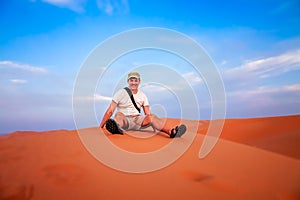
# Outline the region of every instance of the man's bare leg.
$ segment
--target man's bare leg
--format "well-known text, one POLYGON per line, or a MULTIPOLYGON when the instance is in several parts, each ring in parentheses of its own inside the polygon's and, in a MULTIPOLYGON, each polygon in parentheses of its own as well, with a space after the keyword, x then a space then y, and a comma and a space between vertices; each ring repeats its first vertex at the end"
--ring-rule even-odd
POLYGON ((119 112, 117 112, 114 119, 117 123, 119 126, 119 127, 123 128, 128 127, 128 123, 126 119, 126 117, 123 113, 119 112))
POLYGON ((146 126, 150 124, 156 129, 163 132, 167 133, 169 136, 171 133, 171 131, 173 127, 171 127, 167 122, 166 124, 166 119, 163 119, 159 118, 155 115, 151 114, 152 115, 147 115, 144 120, 142 124, 142 126, 146 126))
POLYGON ((147 115, 142 124, 142 126, 146 126, 150 124, 156 129, 162 131, 166 133, 171 137, 169 138, 180 137, 186 132, 186 126, 183 124, 174 127, 170 124, 172 123, 167 123, 167 120, 165 119, 158 118, 158 117, 152 114, 151 115, 147 115))

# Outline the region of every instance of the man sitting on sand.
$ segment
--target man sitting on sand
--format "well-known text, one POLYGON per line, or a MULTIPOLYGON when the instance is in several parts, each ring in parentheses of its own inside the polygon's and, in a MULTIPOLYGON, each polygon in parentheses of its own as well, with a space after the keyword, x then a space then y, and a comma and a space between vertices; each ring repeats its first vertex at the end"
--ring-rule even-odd
POLYGON ((101 123, 99 128, 106 128, 110 133, 115 134, 122 134, 126 130, 139 130, 144 127, 152 126, 154 129, 159 130, 169 135, 170 138, 181 137, 186 131, 186 127, 184 124, 175 127, 171 127, 164 120, 159 118, 155 115, 151 114, 148 99, 144 93, 138 89, 140 82, 140 74, 136 72, 132 72, 128 74, 127 84, 128 82, 128 87, 120 90, 115 93, 112 99, 112 101, 104 115, 101 123), (117 107, 117 112, 113 120, 111 117, 117 107), (144 116, 139 112, 142 107, 145 114, 144 116))

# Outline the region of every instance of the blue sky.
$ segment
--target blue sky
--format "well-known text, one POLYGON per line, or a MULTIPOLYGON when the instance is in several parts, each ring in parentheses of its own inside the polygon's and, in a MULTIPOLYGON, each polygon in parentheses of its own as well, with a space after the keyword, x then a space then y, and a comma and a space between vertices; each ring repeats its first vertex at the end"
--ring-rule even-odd
MULTIPOLYGON (((109 37, 130 29, 146 27, 160 27, 174 30, 189 36, 202 45, 217 67, 224 82, 226 93, 226 117, 231 118, 272 116, 300 114, 300 2, 296 0, 208 1, 166 1, 110 0, 5 0, 0 2, 0 109, 0 133, 6 133, 18 130, 74 129, 72 106, 72 93, 76 76, 83 62, 94 48, 109 37)), ((210 119, 210 98, 204 82, 184 61, 166 53, 155 51, 134 52, 116 61, 111 69, 112 76, 104 77, 99 88, 95 93, 95 106, 98 120, 100 120, 113 92, 124 76, 121 72, 150 63, 159 63, 170 67, 182 75, 197 93, 201 113, 199 119, 210 119)), ((152 86, 143 85, 155 112, 161 116, 180 117, 179 111, 170 102, 174 101, 174 95, 160 91, 152 86)))

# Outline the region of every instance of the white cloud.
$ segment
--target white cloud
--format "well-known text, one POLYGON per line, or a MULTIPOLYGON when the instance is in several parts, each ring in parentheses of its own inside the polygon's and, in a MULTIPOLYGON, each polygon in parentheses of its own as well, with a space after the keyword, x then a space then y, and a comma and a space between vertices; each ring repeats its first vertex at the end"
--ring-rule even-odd
POLYGON ((12 79, 9 81, 15 84, 23 84, 27 83, 27 80, 21 79, 12 79))
POLYGON ((144 84, 143 84, 139 87, 142 89, 150 93, 156 93, 156 94, 161 92, 165 92, 169 89, 171 88, 167 88, 167 86, 162 84, 152 83, 146 83, 144 84))
POLYGON ((247 77, 251 77, 264 78, 279 75, 279 74, 295 70, 299 70, 300 68, 300 49, 294 51, 285 53, 277 56, 250 61, 249 61, 242 65, 238 67, 227 70, 224 75, 228 78, 236 78, 238 79, 247 77))
POLYGON ((190 72, 186 73, 182 75, 185 80, 186 78, 186 80, 189 84, 193 86, 196 85, 197 85, 203 82, 202 78, 198 75, 193 72, 190 72))
MULTIPOLYGON (((129 5, 127 0, 96 0, 96 3, 100 11, 101 11, 108 15, 113 15, 117 13, 125 14, 129 12, 129 5)), ((58 7, 65 8, 72 10, 78 13, 82 13, 85 12, 85 5, 87 1, 88 0, 41 0, 44 2, 58 7)))
POLYGON ((229 62, 227 60, 223 60, 220 65, 222 66, 227 64, 229 62))
POLYGON ((110 1, 104 1, 106 2, 99 0, 97 2, 97 4, 99 9, 104 11, 106 14, 111 15, 113 14, 114 10, 110 1))
POLYGON ((95 96, 81 96, 75 97, 78 99, 76 100, 87 101, 111 101, 112 99, 112 97, 109 97, 98 94, 93 95, 95 96))
POLYGON ((300 112, 300 86, 299 81, 289 74, 284 75, 282 81, 277 82, 282 75, 289 72, 293 72, 298 73, 300 69, 300 49, 291 51, 275 56, 245 62, 244 64, 238 67, 229 69, 223 72, 223 77, 225 81, 227 101, 228 103, 227 115, 236 117, 243 116, 251 117, 262 116, 268 116, 281 115, 296 114, 300 112), (286 80, 295 84, 290 84, 280 85, 281 82, 286 82, 286 80))
POLYGON ((2 68, 6 69, 4 68, 13 69, 18 69, 31 72, 34 73, 42 74, 46 74, 47 72, 47 70, 45 68, 39 67, 34 66, 26 64, 22 64, 11 61, 0 61, 0 69, 2 68))
POLYGON ((227 93, 227 96, 229 96, 247 99, 254 99, 260 96, 267 96, 281 94, 291 93, 298 94, 300 97, 300 84, 294 84, 290 85, 285 85, 277 87, 273 86, 264 86, 253 89, 245 90, 241 90, 227 93))
POLYGON ((227 115, 233 117, 247 117, 268 116, 281 115, 300 114, 300 84, 290 84, 292 85, 272 86, 268 86, 260 87, 252 89, 235 91, 231 92, 227 92, 227 97, 228 101, 227 108, 227 115))
POLYGON ((283 87, 283 88, 285 91, 296 92, 300 92, 300 84, 296 84, 292 85, 288 85, 283 87))
POLYGON ((94 100, 97 101, 112 101, 112 98, 111 97, 103 96, 99 94, 95 94, 94 96, 94 100))
POLYGON ((127 0, 97 0, 97 5, 100 10, 103 11, 108 15, 112 15, 117 13, 121 13, 125 14, 129 12, 129 5, 127 0))
POLYGON ((76 12, 80 12, 78 13, 84 12, 84 5, 86 1, 87 0, 42 0, 42 1, 56 6, 70 9, 76 12))

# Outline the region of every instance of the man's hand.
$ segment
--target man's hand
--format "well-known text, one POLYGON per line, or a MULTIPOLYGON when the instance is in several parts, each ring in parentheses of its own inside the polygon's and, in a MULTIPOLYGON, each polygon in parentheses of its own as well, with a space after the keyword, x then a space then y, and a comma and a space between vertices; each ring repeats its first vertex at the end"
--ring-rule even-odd
POLYGON ((142 121, 142 126, 147 126, 151 124, 152 124, 152 115, 151 114, 147 114, 145 117, 143 123, 142 121))
POLYGON ((104 129, 102 128, 104 128, 106 123, 104 122, 103 124, 103 121, 100 125, 100 128, 104 129))

